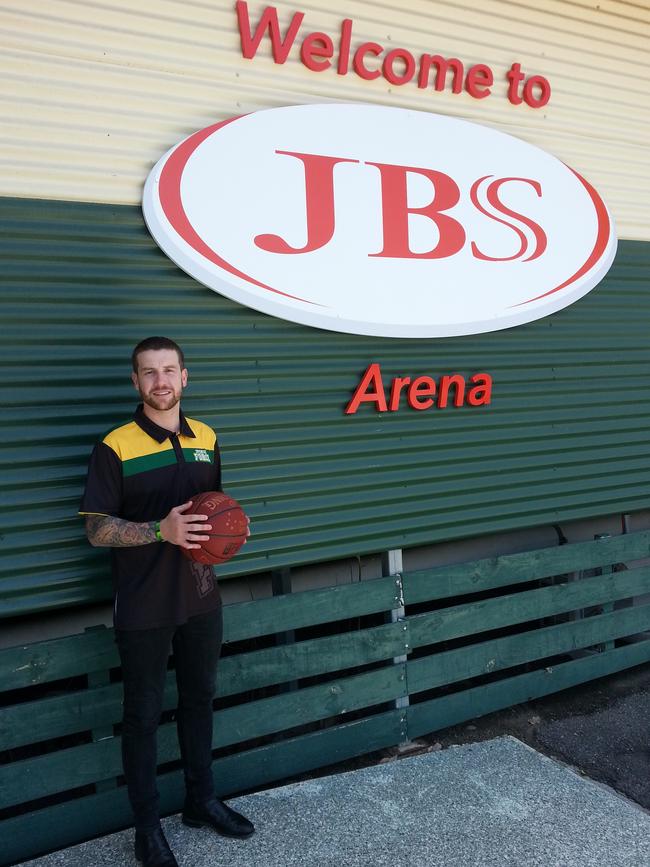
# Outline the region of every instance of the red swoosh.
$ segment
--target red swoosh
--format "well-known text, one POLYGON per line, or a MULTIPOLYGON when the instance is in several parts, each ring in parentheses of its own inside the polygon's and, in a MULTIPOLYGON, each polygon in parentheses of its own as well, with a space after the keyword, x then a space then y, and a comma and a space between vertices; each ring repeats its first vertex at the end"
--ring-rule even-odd
POLYGON ((242 116, 238 116, 210 126, 192 135, 178 146, 172 153, 163 167, 160 178, 158 194, 162 208, 170 224, 181 238, 191 247, 202 256, 230 273, 262 288, 291 299, 318 306, 323 306, 302 298, 286 293, 261 282, 239 270, 224 259, 199 236, 187 217, 181 198, 180 188, 183 172, 189 159, 198 147, 211 135, 242 116))
POLYGON ((604 253, 611 234, 611 222, 605 204, 595 189, 582 176, 569 166, 567 166, 584 186, 592 200, 598 219, 598 230, 593 250, 584 264, 569 278, 552 290, 512 306, 517 307, 541 299, 561 290, 577 280, 591 269, 604 253))

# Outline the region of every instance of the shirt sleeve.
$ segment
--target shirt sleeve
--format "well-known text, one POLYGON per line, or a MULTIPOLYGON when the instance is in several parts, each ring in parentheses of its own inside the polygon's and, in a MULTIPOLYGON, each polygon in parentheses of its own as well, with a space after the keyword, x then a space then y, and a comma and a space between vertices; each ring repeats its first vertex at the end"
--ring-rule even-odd
POLYGON ((121 461, 113 450, 106 443, 100 442, 94 448, 90 459, 85 489, 79 509, 79 515, 98 515, 120 517, 122 501, 122 472, 121 461))

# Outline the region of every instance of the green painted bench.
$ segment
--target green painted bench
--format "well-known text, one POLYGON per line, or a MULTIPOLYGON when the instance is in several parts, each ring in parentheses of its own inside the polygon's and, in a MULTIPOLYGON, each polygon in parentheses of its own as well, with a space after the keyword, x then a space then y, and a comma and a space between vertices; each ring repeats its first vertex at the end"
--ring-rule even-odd
MULTIPOLYGON (((650 593, 650 566, 622 569, 618 565, 650 557, 650 531, 409 573, 225 607, 225 651, 220 666, 214 727, 215 775, 220 794, 227 795, 282 780, 412 739, 458 722, 650 661, 650 604, 630 605, 630 599, 650 593)), ((121 774, 120 742, 121 686, 112 630, 99 628, 77 635, 0 651, 0 839, 0 863, 5 865, 127 826, 132 821, 121 774)), ((183 789, 174 721, 164 720, 159 731, 160 791, 163 812, 177 812, 182 805, 183 789)), ((174 674, 169 672, 164 707, 171 712, 176 702, 174 674)))

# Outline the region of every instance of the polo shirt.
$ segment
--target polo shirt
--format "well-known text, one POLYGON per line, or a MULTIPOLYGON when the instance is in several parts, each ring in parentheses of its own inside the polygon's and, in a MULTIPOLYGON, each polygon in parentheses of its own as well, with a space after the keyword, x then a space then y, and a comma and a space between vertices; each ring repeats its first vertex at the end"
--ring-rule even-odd
MULTIPOLYGON (((95 446, 90 459, 86 484, 79 511, 81 515, 113 516, 137 523, 162 520, 174 506, 183 504, 199 493, 221 489, 221 466, 216 434, 208 425, 180 414, 180 431, 178 435, 159 426, 146 416, 141 403, 137 408, 133 420, 113 429, 95 446)), ((153 542, 144 545, 111 548, 112 570, 115 596, 114 621, 116 629, 131 630, 183 624, 191 617, 215 609, 222 603, 212 566, 192 562, 184 556, 180 547, 168 542, 153 542)))

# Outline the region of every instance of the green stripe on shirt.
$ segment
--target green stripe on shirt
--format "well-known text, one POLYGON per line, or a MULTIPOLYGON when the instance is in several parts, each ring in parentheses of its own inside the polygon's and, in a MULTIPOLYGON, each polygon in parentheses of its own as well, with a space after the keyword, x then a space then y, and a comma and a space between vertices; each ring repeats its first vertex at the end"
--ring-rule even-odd
POLYGON ((162 452, 152 454, 126 460, 122 465, 124 478, 140 473, 145 472, 178 463, 173 449, 169 449, 162 452))
MULTIPOLYGON (((162 452, 152 454, 126 460, 122 463, 124 477, 128 477, 140 473, 175 464, 177 460, 176 455, 173 449, 169 449, 162 452)), ((214 463, 212 450, 196 448, 183 448, 182 450, 186 462, 191 463, 195 462, 214 463)))

